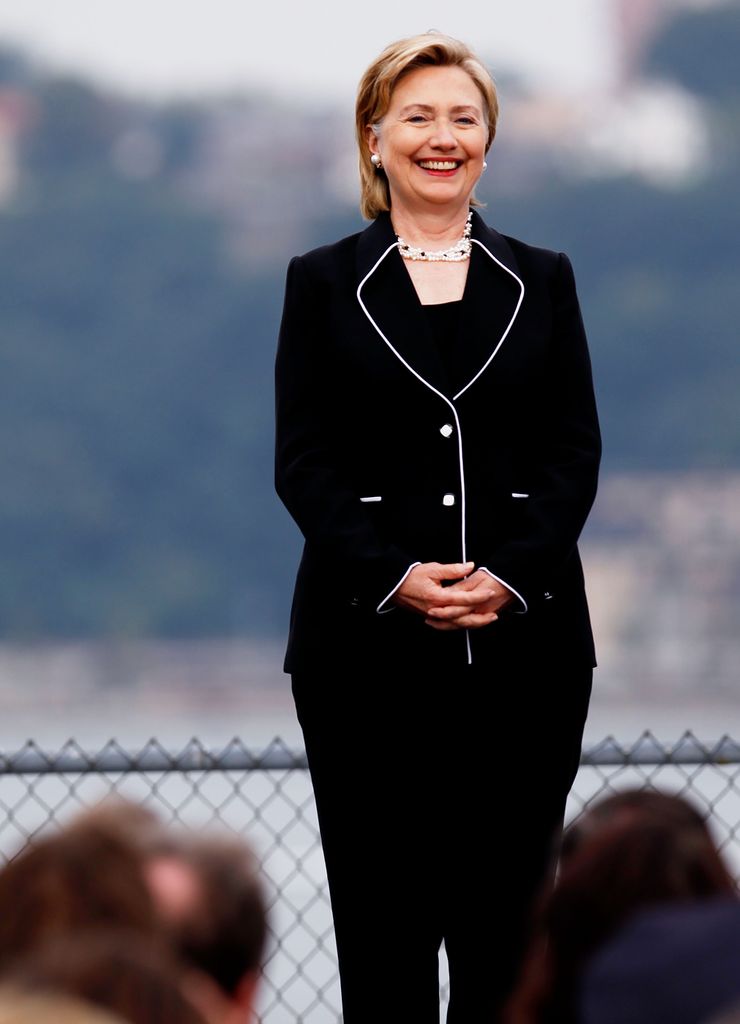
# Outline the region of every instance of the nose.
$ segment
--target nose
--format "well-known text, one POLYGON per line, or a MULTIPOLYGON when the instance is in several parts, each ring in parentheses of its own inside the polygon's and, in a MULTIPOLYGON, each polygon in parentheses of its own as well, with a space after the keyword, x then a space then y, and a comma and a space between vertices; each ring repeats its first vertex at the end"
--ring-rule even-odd
POLYGON ((449 122, 446 118, 435 121, 434 133, 430 139, 430 144, 435 147, 446 151, 456 148, 457 144, 457 140, 453 132, 449 122))

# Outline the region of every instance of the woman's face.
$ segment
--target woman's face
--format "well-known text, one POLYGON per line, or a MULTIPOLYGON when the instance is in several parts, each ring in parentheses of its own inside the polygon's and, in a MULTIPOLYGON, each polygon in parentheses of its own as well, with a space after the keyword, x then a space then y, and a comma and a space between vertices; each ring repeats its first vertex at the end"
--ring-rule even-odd
POLYGON ((371 152, 379 155, 389 183, 392 208, 420 212, 447 204, 452 208, 467 206, 474 187, 482 173, 488 130, 482 94, 473 80, 463 68, 431 66, 413 71, 400 81, 391 95, 391 102, 382 122, 378 136, 368 127, 368 141, 371 152))

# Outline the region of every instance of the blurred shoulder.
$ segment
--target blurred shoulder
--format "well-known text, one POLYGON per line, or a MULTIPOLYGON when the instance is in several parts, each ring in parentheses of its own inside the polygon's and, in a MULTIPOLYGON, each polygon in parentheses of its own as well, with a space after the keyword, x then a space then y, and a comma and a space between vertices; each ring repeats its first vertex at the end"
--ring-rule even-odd
POLYGON ((513 253, 522 271, 528 270, 534 273, 542 273, 549 277, 560 273, 564 264, 570 269, 570 262, 566 254, 561 251, 534 245, 509 235, 502 235, 513 253))
POLYGON ((303 265, 312 276, 318 279, 333 278, 345 271, 347 267, 354 266, 354 262, 358 244, 363 232, 356 232, 335 242, 323 245, 308 251, 294 258, 293 262, 297 262, 303 265))
POLYGON ((533 284, 538 279, 551 283, 565 276, 572 276, 572 270, 568 258, 563 252, 531 244, 511 235, 503 234, 487 223, 476 213, 473 219, 473 239, 484 245, 491 255, 516 275, 533 284))

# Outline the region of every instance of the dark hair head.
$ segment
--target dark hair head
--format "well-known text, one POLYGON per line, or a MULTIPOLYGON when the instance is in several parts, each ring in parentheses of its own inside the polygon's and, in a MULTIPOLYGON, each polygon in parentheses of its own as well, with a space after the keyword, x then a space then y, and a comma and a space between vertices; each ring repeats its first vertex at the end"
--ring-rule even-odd
POLYGON ((698 810, 686 800, 673 795, 650 789, 638 790, 632 789, 612 794, 586 809, 566 830, 563 836, 560 854, 561 864, 568 860, 572 854, 576 853, 586 841, 607 826, 636 819, 659 821, 680 831, 696 829, 704 837, 707 833, 706 822, 698 810))
POLYGON ((522 975, 520 986, 512 999, 507 1020, 513 1023, 567 1024, 575 1019, 575 1001, 582 971, 591 956, 638 910, 658 904, 691 902, 722 895, 734 896, 735 884, 719 854, 703 819, 687 802, 673 795, 632 792, 612 797, 586 814, 568 837, 556 885, 543 896, 534 939, 522 975))
POLYGON ((58 935, 70 935, 83 928, 116 926, 151 934, 158 931, 156 910, 144 876, 142 860, 133 847, 121 836, 90 826, 71 826, 58 834, 33 841, 0 870, 0 969, 12 960, 58 935))
POLYGON ((134 848, 143 850, 167 834, 168 830, 157 813, 148 806, 116 796, 110 796, 93 806, 82 810, 66 828, 71 829, 92 829, 99 833, 106 833, 123 840, 134 848))
POLYGON ((148 875, 154 896, 175 949, 184 962, 201 970, 213 979, 224 992, 232 996, 245 976, 259 970, 266 937, 267 924, 265 900, 257 861, 249 847, 236 837, 184 837, 178 841, 171 841, 149 859, 148 875), (170 867, 179 874, 181 881, 175 883, 180 892, 166 892, 163 883, 170 867))

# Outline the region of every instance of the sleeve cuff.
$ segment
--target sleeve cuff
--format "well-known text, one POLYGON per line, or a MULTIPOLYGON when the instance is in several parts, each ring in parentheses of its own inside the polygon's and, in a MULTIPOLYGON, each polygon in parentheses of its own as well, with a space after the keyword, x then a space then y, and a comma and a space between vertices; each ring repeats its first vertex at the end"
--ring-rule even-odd
POLYGON ((500 583, 516 597, 520 603, 521 607, 511 609, 514 614, 525 614, 528 610, 528 606, 524 598, 509 584, 504 580, 497 576, 484 566, 478 566, 478 569, 487 573, 493 579, 500 583))
POLYGON ((396 585, 380 603, 375 611, 379 614, 385 614, 394 610, 394 606, 385 607, 391 600, 410 573, 415 567, 422 563, 418 561, 410 565, 396 585))

